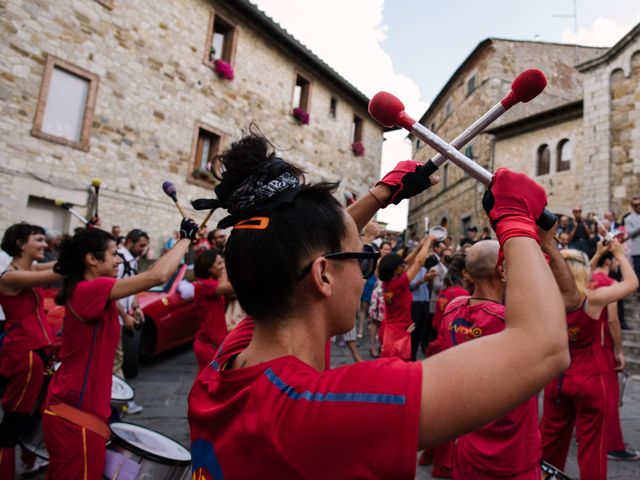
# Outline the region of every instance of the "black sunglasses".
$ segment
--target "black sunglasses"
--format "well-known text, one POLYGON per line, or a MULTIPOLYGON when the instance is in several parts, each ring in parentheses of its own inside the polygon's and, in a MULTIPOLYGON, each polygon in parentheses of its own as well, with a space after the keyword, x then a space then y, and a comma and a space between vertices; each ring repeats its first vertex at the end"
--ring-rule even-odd
MULTIPOLYGON (((357 259, 363 276, 363 278, 369 278, 375 271, 380 254, 375 245, 369 244, 365 244, 362 251, 358 252, 341 252, 329 253, 321 256, 327 259, 339 260, 344 259, 357 259)), ((313 262, 313 261, 297 273, 296 280, 303 278, 306 274, 310 272, 313 262)))

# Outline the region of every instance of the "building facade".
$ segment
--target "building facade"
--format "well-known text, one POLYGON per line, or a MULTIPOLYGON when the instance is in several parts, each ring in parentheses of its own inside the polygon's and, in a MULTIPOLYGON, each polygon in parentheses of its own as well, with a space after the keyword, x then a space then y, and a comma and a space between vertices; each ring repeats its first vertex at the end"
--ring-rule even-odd
MULTIPOLYGON (((176 228, 180 217, 160 188, 164 179, 175 182, 180 202, 197 220, 205 215, 189 208, 189 199, 211 196, 215 181, 209 172, 212 159, 255 124, 285 158, 308 171, 310 180, 341 180, 340 201, 346 191, 361 196, 378 177, 384 129, 368 117, 366 97, 247 0, 162 0, 158 2, 127 2, 115 0, 52 0, 35 2, 2 0, 0 6, 1 41, 0 46, 0 97, 3 106, 0 121, 0 230, 23 219, 64 234, 80 224, 53 203, 58 198, 73 203, 82 214, 89 214, 94 198, 90 184, 93 177, 101 178, 99 206, 104 228, 117 223, 124 232, 133 227, 145 228, 158 243, 176 228)), ((216 213, 210 225, 225 213, 216 213)))
MULTIPOLYGON (((515 105, 492 125, 494 129, 506 125, 516 124, 523 119, 538 115, 544 117, 545 112, 580 101, 582 97, 582 76, 572 65, 600 56, 606 49, 513 40, 487 39, 479 44, 453 75, 419 121, 444 139, 450 141, 508 94, 514 77, 529 68, 538 68, 546 74, 549 83, 543 92, 529 103, 515 105)), ((440 170, 441 184, 410 200, 408 224, 410 235, 421 235, 425 216, 429 217, 431 225, 444 225, 455 242, 462 237, 468 227, 488 225, 481 203, 484 187, 453 165, 446 163, 440 170)), ((522 146, 520 140, 514 140, 520 149, 513 159, 513 145, 498 145, 494 134, 485 132, 479 135, 460 151, 492 171, 502 165, 518 170, 522 159, 532 162, 528 147, 522 146), (498 155, 498 147, 510 152, 509 157, 498 155)), ((424 162, 436 153, 418 139, 411 137, 414 148, 414 158, 424 162)))

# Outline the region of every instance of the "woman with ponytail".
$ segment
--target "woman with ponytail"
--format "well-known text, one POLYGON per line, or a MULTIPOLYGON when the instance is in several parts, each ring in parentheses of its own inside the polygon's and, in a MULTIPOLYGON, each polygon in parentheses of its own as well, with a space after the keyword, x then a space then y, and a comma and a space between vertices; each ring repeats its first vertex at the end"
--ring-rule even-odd
POLYGON ((47 478, 90 479, 101 479, 104 467, 106 448, 109 432, 107 421, 110 414, 110 398, 113 362, 120 333, 120 328, 115 301, 166 282, 178 266, 198 232, 198 227, 191 219, 183 219, 181 225, 181 239, 148 270, 137 275, 117 280, 118 266, 122 260, 118 254, 114 236, 99 229, 83 229, 62 245, 55 271, 63 276, 64 284, 55 300, 65 307, 65 318, 60 355, 61 365, 50 383, 43 416, 43 430, 50 461, 47 478))
POLYGON ((606 414, 607 410, 606 374, 608 369, 608 360, 604 349, 603 326, 600 316, 607 305, 625 297, 638 289, 638 279, 624 252, 623 246, 616 240, 612 240, 611 247, 614 257, 619 262, 623 280, 609 286, 593 289, 589 259, 586 254, 578 250, 569 249, 560 251, 572 274, 581 299, 580 304, 566 315, 566 320, 571 364, 565 372, 546 386, 544 393, 544 409, 540 427, 542 442, 542 459, 560 469, 564 469, 574 425, 578 444, 578 462, 581 480, 603 480, 607 478, 606 414))
POLYGON ((230 214, 218 224, 219 229, 234 226, 225 249, 226 270, 240 304, 249 316, 227 335, 214 360, 198 376, 188 397, 193 478, 329 478, 333 479, 370 478, 414 479, 417 450, 437 444, 496 419, 532 395, 568 365, 562 299, 540 249, 535 223, 546 203, 545 191, 524 175, 498 169, 485 205, 502 244, 510 273, 507 283, 506 328, 497 334, 448 350, 421 362, 405 362, 395 358, 386 358, 325 370, 325 345, 330 337, 353 329, 364 279, 374 271, 379 252, 364 250, 358 233, 380 208, 419 194, 433 182, 419 170, 420 162, 402 161, 345 212, 334 196, 337 183, 306 184, 301 171, 277 156, 265 138, 254 132, 231 145, 221 158, 221 182, 215 189, 216 199, 194 201, 196 207, 204 209, 222 207, 230 214), (472 367, 479 358, 484 362, 482 376, 472 367), (469 408, 457 408, 462 398, 469 408))
MULTIPOLYGON (((0 478, 15 478, 15 448, 36 406, 51 352, 52 338, 44 310, 42 286, 61 278, 52 271, 53 263, 39 265, 34 262, 43 260, 46 247, 45 232, 41 227, 25 223, 13 224, 5 231, 1 247, 12 259, 8 269, 0 273, 0 304, 5 312, 6 320, 3 334, 0 334, 0 376, 5 385, 4 393, 1 401, 4 413, 0 428, 0 478)), ((29 452, 22 450, 23 471, 34 472, 47 464, 29 452)))

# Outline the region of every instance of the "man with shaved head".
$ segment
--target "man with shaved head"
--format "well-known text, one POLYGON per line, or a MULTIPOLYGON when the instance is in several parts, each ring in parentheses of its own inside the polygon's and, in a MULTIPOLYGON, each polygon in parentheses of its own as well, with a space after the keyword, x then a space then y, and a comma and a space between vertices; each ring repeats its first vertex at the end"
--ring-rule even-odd
MULTIPOLYGON (((499 477, 537 480, 541 478, 540 462, 541 456, 541 440, 538 425, 538 396, 534 396, 501 418, 459 438, 456 447, 453 474, 453 479, 466 479, 471 478, 486 479, 499 477)), ((494 240, 483 240, 475 244, 468 250, 465 260, 465 268, 475 285, 473 296, 458 297, 450 302, 446 309, 442 322, 449 327, 447 337, 450 348, 475 339, 500 332, 505 328, 504 315, 505 308, 503 302, 509 265, 501 265, 499 261, 500 244, 494 240)), ((556 248, 553 229, 549 232, 539 231, 543 251, 550 256, 550 264, 566 305, 574 306, 579 300, 572 277, 556 248)), ((477 364, 469 367, 482 372, 482 364, 480 358, 477 364)))

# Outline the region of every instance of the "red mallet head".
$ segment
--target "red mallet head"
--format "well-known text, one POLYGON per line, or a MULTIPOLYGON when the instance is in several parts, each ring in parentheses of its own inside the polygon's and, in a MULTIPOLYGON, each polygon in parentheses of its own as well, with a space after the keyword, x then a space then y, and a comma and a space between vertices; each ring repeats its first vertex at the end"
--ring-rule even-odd
POLYGON ((528 69, 521 73, 513 80, 510 93, 501 100, 502 105, 507 109, 520 102, 527 103, 541 93, 547 85, 547 80, 543 72, 538 69, 528 69))
POLYGON ((416 123, 404 110, 404 105, 397 97, 387 92, 382 91, 373 96, 369 103, 368 109, 369 113, 376 121, 384 126, 389 128, 397 125, 411 131, 412 126, 416 123))
POLYGON ((162 185, 162 188, 165 194, 172 198, 174 202, 177 202, 177 189, 174 183, 170 181, 164 181, 162 185))

